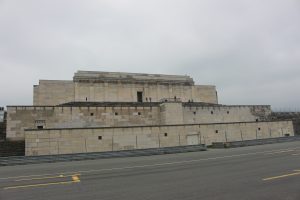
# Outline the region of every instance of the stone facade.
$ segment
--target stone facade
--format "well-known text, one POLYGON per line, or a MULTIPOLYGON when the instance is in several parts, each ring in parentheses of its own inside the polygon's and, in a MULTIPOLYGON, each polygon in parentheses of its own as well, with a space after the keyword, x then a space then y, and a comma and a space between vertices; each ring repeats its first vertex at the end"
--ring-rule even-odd
POLYGON ((182 125, 145 126, 133 127, 88 128, 72 129, 61 129, 27 130, 25 135, 26 147, 26 156, 39 155, 68 154, 74 153, 97 152, 113 151, 165 147, 187 145, 203 144, 210 145, 214 142, 225 142, 246 140, 279 137, 287 135, 294 135, 292 121, 282 121, 278 122, 263 122, 231 123, 202 124, 182 125))
POLYGON ((154 125, 190 124, 209 123, 243 122, 260 121, 267 118, 271 111, 269 106, 235 106, 213 105, 208 106, 207 104, 193 103, 169 102, 164 102, 160 103, 113 103, 109 104, 105 103, 96 103, 92 104, 86 103, 81 103, 79 107, 76 103, 63 106, 8 106, 7 138, 11 140, 24 140, 24 129, 43 128, 76 128, 99 127, 133 126, 154 125), (261 116, 262 109, 266 114, 261 116), (253 112, 257 110, 261 112, 253 112))
POLYGON ((271 107, 267 105, 230 105, 232 106, 224 105, 213 106, 211 105, 201 106, 201 104, 193 103, 189 103, 187 104, 183 104, 183 115, 184 123, 188 124, 197 123, 215 123, 238 122, 262 121, 270 120, 271 111, 271 107))
POLYGON ((74 91, 74 83, 71 81, 51 80, 39 80, 39 85, 35 85, 33 91, 33 105, 55 105, 64 103, 74 101, 75 92, 74 91))
POLYGON ((43 105, 57 105, 70 102, 81 102, 85 101, 92 102, 135 102, 139 101, 146 102, 158 102, 162 99, 175 97, 184 102, 192 101, 218 104, 216 87, 207 85, 194 85, 193 79, 188 76, 162 75, 154 74, 117 73, 105 72, 92 72, 80 71, 74 74, 73 81, 40 80, 38 85, 34 85, 34 96, 33 105, 38 106, 43 105))

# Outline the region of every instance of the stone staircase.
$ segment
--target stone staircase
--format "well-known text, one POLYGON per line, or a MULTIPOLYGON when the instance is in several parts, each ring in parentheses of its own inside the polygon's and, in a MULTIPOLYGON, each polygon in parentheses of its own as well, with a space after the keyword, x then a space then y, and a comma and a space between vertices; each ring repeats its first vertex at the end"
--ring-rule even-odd
POLYGON ((0 122, 0 141, 1 141, 5 140, 6 136, 6 123, 4 122, 0 122))
POLYGON ((15 156, 24 156, 25 154, 25 141, 0 141, 0 157, 15 156))

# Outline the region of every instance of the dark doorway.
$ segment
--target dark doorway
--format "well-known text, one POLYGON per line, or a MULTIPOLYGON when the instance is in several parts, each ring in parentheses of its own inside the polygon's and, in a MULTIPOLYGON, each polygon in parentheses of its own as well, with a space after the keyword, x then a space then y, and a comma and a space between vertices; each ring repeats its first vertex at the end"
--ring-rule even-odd
POLYGON ((143 102, 143 92, 137 92, 137 102, 143 102))

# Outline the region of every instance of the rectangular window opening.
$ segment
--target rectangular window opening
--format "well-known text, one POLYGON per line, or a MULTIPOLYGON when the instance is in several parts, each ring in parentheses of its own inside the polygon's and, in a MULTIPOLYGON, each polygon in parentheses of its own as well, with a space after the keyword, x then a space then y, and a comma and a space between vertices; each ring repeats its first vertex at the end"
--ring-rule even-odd
POLYGON ((142 103, 143 101, 143 92, 139 91, 137 93, 137 102, 138 102, 142 103))

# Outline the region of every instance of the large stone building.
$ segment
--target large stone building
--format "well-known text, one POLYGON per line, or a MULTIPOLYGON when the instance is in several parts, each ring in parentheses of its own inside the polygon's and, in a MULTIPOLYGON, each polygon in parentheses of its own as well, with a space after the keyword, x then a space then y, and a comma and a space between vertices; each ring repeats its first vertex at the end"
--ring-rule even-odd
POLYGON ((285 136, 294 134, 293 126, 291 121, 271 121, 271 108, 267 105, 219 105, 215 86, 195 85, 193 79, 188 76, 124 73, 100 72, 92 72, 80 71, 74 75, 73 81, 57 81, 41 80, 34 90, 33 106, 7 106, 7 140, 26 140, 26 155, 64 154, 69 153, 92 152, 173 146, 200 144, 200 143, 209 145, 213 142, 222 142, 285 136))

